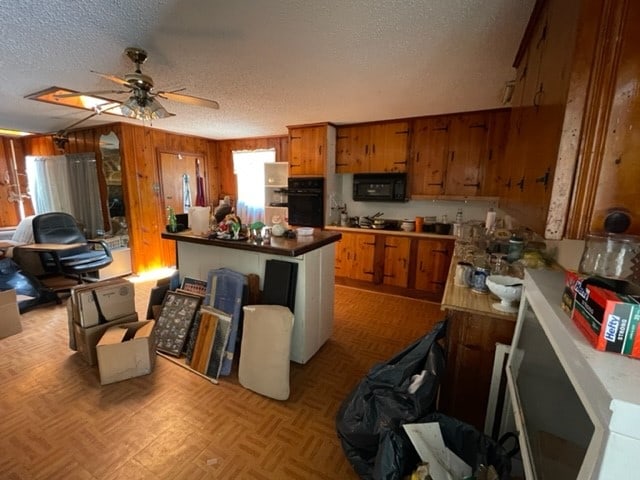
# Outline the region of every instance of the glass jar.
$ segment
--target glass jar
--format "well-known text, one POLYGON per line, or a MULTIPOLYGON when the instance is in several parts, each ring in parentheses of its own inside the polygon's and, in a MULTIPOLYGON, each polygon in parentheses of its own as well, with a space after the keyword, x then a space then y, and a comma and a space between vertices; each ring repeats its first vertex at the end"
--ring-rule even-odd
POLYGON ((520 237, 514 236, 509 240, 509 244, 507 256, 507 260, 510 262, 515 262, 523 257, 524 247, 524 240, 520 237))
POLYGON ((626 280, 636 283, 640 283, 640 236, 606 233, 600 234, 586 234, 585 239, 585 245, 579 266, 579 272, 588 275, 596 275, 607 278, 626 280))

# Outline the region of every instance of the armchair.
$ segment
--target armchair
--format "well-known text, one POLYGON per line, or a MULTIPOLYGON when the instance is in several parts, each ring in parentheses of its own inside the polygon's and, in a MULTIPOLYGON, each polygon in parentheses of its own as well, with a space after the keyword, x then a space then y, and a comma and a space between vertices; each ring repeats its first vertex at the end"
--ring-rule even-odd
POLYGON ((33 235, 35 243, 34 247, 38 248, 38 244, 48 244, 48 248, 41 248, 39 255, 45 273, 62 275, 77 278, 80 284, 85 274, 96 271, 107 266, 112 263, 112 256, 108 245, 102 240, 87 240, 78 226, 76 221, 72 215, 61 212, 51 212, 34 216, 32 221, 33 235), (101 248, 95 249, 91 248, 91 244, 100 244, 101 248), (69 249, 63 246, 69 244, 69 249))

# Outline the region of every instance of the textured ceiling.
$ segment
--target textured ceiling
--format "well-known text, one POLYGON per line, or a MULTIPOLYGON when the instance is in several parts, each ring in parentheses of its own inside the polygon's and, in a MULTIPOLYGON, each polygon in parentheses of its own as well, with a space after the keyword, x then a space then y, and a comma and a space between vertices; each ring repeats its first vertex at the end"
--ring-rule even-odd
MULTIPOLYGON (((55 132, 88 115, 85 111, 35 102, 22 97, 53 85, 79 91, 107 90, 116 85, 89 70, 120 75, 133 72, 133 65, 123 52, 129 45, 145 48, 150 55, 143 68, 159 89, 186 88, 183 93, 218 100, 220 111, 160 100, 176 117, 153 121, 154 128, 218 139, 284 134, 287 125, 329 121, 339 124, 501 107, 502 88, 515 74, 511 65, 535 0, 139 0, 36 0, 3 2, 0 17, 3 45, 0 55, 0 127, 39 132, 55 132)), ((120 117, 101 114, 84 125, 121 121, 120 117)))

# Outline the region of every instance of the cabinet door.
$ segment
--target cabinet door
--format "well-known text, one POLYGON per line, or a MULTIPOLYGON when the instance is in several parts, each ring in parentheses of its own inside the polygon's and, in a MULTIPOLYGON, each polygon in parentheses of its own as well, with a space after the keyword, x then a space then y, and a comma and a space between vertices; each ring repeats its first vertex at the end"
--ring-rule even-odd
POLYGON ((481 169, 484 165, 487 153, 488 133, 488 119, 486 113, 470 113, 452 116, 449 137, 449 157, 445 185, 445 194, 450 195, 474 196, 479 194, 481 182, 481 169))
POLYGON ((352 258, 355 254, 353 246, 355 234, 345 233, 343 231, 341 240, 335 243, 335 276, 348 277, 350 274, 352 264, 354 259, 352 258))
POLYGON ((336 131, 336 173, 357 173, 366 171, 365 164, 368 162, 365 153, 369 139, 369 129, 355 126, 339 127, 336 131))
POLYGON ((350 277, 354 279, 374 282, 374 270, 375 250, 376 234, 354 234, 353 245, 353 261, 351 264, 350 277))
POLYGON ((392 285, 405 288, 408 287, 408 277, 411 239, 406 237, 399 237, 388 235, 384 235, 384 265, 383 284, 388 285, 392 285))
POLYGON ((324 171, 326 151, 326 126, 313 126, 311 127, 290 128, 289 133, 289 148, 290 154, 289 171, 291 176, 300 175, 324 175, 324 171))
POLYGON ((503 186, 508 181, 509 171, 507 162, 505 160, 505 153, 509 131, 510 110, 498 110, 490 112, 489 141, 489 150, 484 170, 484 180, 481 186, 481 195, 497 197, 501 195, 503 186))
POLYGON ((391 122, 371 125, 371 136, 369 148, 369 172, 406 172, 408 154, 408 137, 409 129, 408 122, 391 122))
POLYGON ((413 129, 414 133, 412 142, 413 146, 413 155, 411 167, 411 195, 439 195, 444 194, 444 184, 448 155, 448 136, 450 116, 426 117, 415 120, 413 129))
POLYGON ((449 240, 431 239, 419 239, 417 249, 415 287, 416 289, 442 295, 446 283, 450 265, 453 248, 453 241, 449 240))

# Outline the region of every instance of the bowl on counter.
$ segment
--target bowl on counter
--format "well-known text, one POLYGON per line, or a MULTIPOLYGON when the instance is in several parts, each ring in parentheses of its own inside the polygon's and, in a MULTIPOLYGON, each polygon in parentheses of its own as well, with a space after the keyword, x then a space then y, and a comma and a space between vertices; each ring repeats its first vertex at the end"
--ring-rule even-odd
POLYGON ((411 232, 415 231, 416 227, 416 225, 415 220, 410 220, 406 219, 402 221, 400 225, 400 229, 407 232, 411 232))
POLYGON ((313 235, 314 231, 314 228, 310 227, 298 227, 296 230, 298 235, 301 236, 308 236, 313 235))
POLYGON ((489 275, 486 279, 486 285, 492 293, 501 299, 501 302, 492 303, 492 308, 507 313, 514 313, 518 311, 517 305, 520 299, 522 291, 522 279, 518 277, 506 275, 489 275))
POLYGON ((436 222, 434 225, 434 231, 436 234, 445 235, 449 235, 451 231, 452 226, 450 223, 446 223, 436 222))

